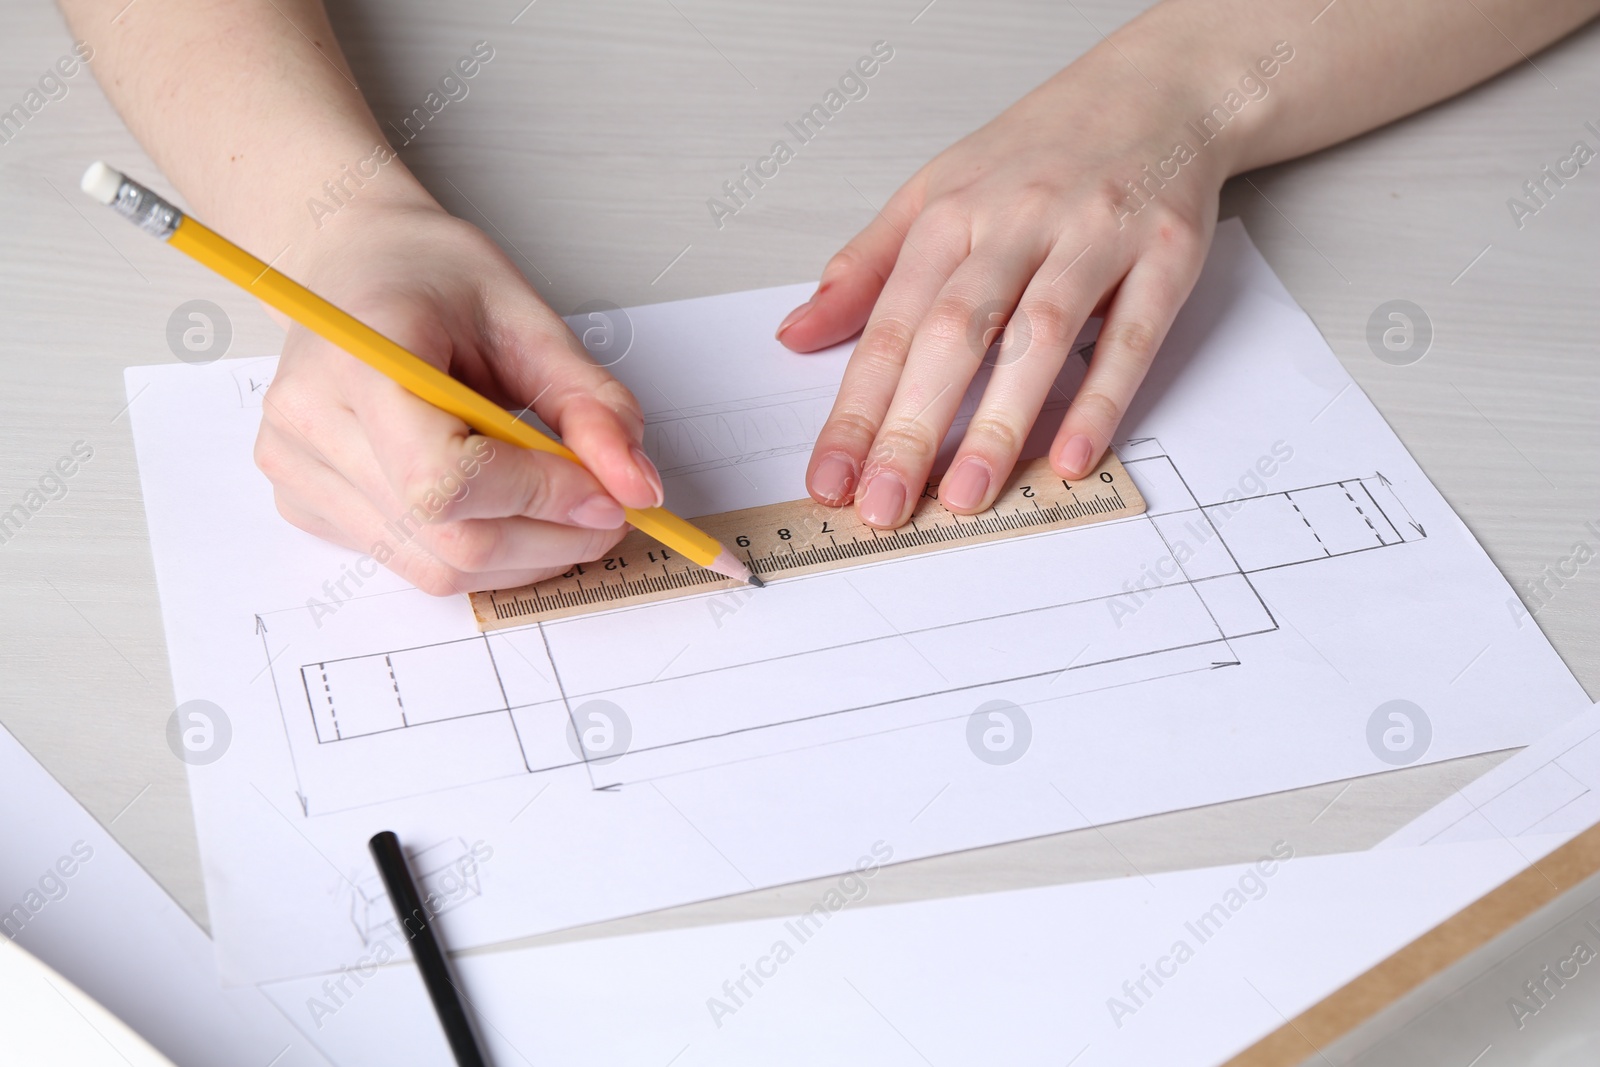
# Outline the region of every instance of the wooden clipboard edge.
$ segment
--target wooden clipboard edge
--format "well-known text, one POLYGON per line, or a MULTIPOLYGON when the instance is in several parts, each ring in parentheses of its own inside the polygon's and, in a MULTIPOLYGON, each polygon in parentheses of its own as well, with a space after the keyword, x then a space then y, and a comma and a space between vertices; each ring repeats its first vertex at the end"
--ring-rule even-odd
POLYGON ((1439 974, 1600 871, 1600 824, 1596 824, 1529 866, 1224 1063, 1221 1067, 1297 1067, 1439 974))

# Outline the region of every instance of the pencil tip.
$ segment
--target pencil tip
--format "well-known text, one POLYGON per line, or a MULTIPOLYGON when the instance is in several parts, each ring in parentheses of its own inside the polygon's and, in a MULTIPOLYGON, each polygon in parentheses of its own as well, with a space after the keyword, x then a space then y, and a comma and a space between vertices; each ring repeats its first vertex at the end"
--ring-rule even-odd
POLYGON ((752 568, 725 548, 721 552, 710 565, 709 569, 736 581, 743 582, 756 587, 765 585, 754 573, 752 568))

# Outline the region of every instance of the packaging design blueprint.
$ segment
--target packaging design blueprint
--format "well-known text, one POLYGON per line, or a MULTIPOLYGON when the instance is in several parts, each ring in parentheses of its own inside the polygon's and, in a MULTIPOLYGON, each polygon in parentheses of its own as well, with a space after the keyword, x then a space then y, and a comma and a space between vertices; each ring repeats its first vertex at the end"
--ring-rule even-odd
MULTIPOLYGON (((1227 222, 1115 445, 1150 508, 1135 518, 776 582, 758 595, 708 594, 479 635, 465 598, 434 599, 407 587, 363 555, 322 543, 282 522, 250 455, 272 359, 130 369, 127 384, 178 702, 206 701, 227 720, 226 751, 189 769, 218 955, 230 983, 339 970, 372 956, 395 932, 364 842, 377 829, 393 829, 414 848, 449 943, 462 948, 852 869, 866 857, 893 862, 1525 744, 1589 705, 1533 621, 1507 609, 1516 596, 1234 223, 1227 222)), ((673 509, 692 516, 800 497, 809 446, 827 410, 850 346, 797 357, 770 340, 771 326, 800 290, 792 287, 631 309, 632 349, 612 367, 650 413, 646 445, 663 471, 673 509)), ((1074 357, 1042 422, 1048 435, 1084 366, 1074 357)))

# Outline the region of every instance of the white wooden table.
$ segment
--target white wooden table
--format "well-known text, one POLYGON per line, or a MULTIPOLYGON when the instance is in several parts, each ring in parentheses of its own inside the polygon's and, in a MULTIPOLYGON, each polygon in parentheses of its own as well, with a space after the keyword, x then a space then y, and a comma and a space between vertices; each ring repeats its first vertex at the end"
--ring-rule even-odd
MULTIPOLYGON (((825 0, 804 5, 707 0, 496 0, 470 6, 367 0, 336 3, 339 34, 380 119, 400 120, 474 41, 491 41, 495 59, 402 153, 442 202, 495 235, 561 312, 598 298, 625 305, 807 280, 916 166, 1083 51, 1142 5, 1098 0, 1061 4, 1006 0, 825 0), (896 50, 869 90, 719 231, 704 204, 880 38, 896 50)), ((1429 474, 1516 586, 1542 577, 1583 541, 1600 550, 1600 374, 1594 356, 1600 274, 1600 168, 1589 168, 1519 231, 1505 201, 1600 119, 1600 27, 1592 27, 1475 92, 1343 147, 1230 184, 1222 214, 1242 216, 1252 237, 1429 474), (1380 363, 1364 339, 1372 310, 1396 297, 1419 303, 1436 330, 1431 351, 1410 367, 1380 363)), ((233 324, 232 356, 276 353, 282 337, 258 306, 188 261, 83 204, 74 187, 86 162, 103 157, 138 174, 154 170, 85 72, 0 148, 0 311, 6 324, 0 366, 0 512, 17 500, 79 440, 94 451, 57 498, 0 548, 0 719, 203 923, 205 906, 184 770, 164 740, 173 700, 122 386, 122 367, 170 360, 165 324, 176 305, 201 296, 224 306, 233 324)), ((884 876, 882 901, 1252 859, 1282 836, 1304 853, 1364 847, 1490 765, 1491 755, 908 864, 884 876)), ((1537 620, 1591 693, 1600 692, 1600 563, 1546 584, 1537 620)), ((43 0, 9 0, 0 41, 0 108, 19 100, 71 43, 58 12, 43 0)), ((609 925, 612 929, 655 927, 771 913, 786 894, 772 890, 609 925)))

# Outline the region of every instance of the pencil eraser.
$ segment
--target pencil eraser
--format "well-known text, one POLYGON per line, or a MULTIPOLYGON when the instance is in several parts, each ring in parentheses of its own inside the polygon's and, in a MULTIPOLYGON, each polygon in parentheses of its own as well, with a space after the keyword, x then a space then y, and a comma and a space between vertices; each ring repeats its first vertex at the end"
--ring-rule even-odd
POLYGON ((83 191, 103 204, 112 204, 123 179, 122 174, 101 161, 96 161, 87 168, 80 183, 83 191))

